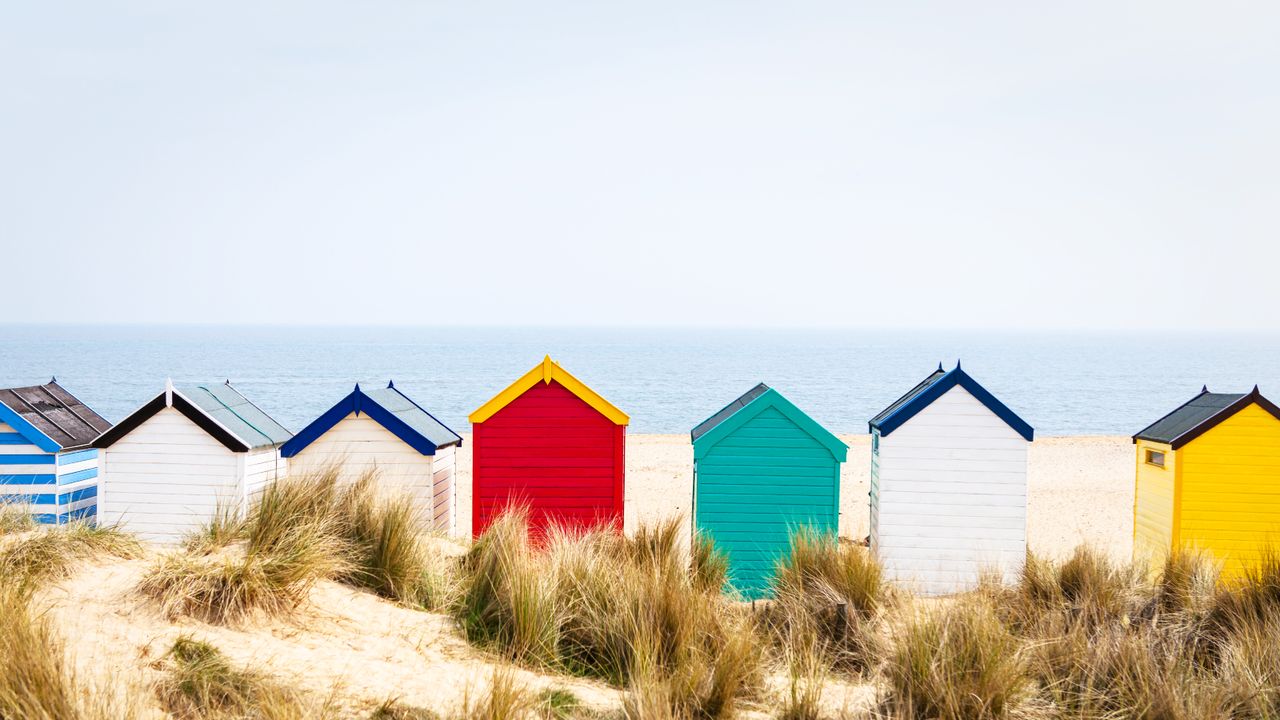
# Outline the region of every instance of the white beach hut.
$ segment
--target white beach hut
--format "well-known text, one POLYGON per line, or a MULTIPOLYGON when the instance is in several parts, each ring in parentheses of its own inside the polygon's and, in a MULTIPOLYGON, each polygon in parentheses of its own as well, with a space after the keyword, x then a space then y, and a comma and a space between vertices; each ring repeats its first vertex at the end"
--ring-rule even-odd
POLYGON ((348 483, 368 472, 375 471, 380 483, 400 487, 417 497, 424 517, 438 529, 451 534, 455 531, 457 514, 455 489, 456 449, 462 445, 462 438, 390 383, 386 388, 362 390, 357 383, 354 390, 281 447, 281 454, 288 459, 293 474, 335 468, 348 483))
POLYGON ((1034 429, 961 370, 959 363, 951 372, 940 368, 870 421, 872 448, 870 504, 870 544, 889 576, 923 594, 938 595, 971 589, 983 571, 997 571, 1010 582, 1025 562, 1026 532, 1027 451, 1034 429))
POLYGON ((247 512, 250 500, 271 480, 285 475, 285 466, 278 449, 292 435, 228 383, 175 387, 169 382, 163 392, 95 440, 93 446, 103 451, 97 513, 103 522, 117 524, 149 541, 164 543, 176 542, 214 517, 219 508, 247 512))
POLYGON ((0 503, 24 507, 40 524, 59 524, 94 517, 96 510, 99 467, 98 451, 88 446, 98 435, 111 427, 110 423, 73 396, 53 380, 43 385, 13 388, 0 390, 0 503))

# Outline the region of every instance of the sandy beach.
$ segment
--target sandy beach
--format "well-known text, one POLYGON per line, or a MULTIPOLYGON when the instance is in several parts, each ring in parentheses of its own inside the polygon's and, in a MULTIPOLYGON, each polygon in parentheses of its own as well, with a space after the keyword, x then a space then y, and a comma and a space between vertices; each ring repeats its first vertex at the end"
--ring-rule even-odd
MULTIPOLYGON (((1132 549, 1133 449, 1130 438, 1122 436, 1041 437, 1031 444, 1029 456, 1028 541, 1032 551, 1057 558, 1069 553, 1079 544, 1088 543, 1120 560, 1128 559, 1132 549)), ((692 495, 692 447, 687 435, 636 435, 627 437, 625 526, 629 530, 640 524, 679 514, 688 519, 692 495)), ((849 458, 842 468, 840 532, 844 537, 861 538, 868 534, 870 445, 869 435, 841 435, 841 439, 850 446, 849 458)), ((465 441, 458 458, 459 536, 470 535, 470 443, 465 441)))

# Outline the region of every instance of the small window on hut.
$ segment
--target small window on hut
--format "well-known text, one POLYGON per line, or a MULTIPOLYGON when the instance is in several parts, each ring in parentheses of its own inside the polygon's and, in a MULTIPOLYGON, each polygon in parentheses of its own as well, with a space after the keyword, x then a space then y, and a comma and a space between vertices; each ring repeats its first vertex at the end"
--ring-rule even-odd
POLYGON ((1146 457, 1146 463, 1150 465, 1156 466, 1161 468, 1165 467, 1165 452, 1148 449, 1145 453, 1146 457))

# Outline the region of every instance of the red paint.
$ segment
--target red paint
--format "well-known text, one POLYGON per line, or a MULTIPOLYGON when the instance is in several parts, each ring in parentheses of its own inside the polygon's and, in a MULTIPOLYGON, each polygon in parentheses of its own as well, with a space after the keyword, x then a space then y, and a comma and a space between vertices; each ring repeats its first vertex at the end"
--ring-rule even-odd
POLYGON ((554 380, 548 384, 541 381, 486 420, 473 425, 473 473, 472 530, 478 536, 501 510, 514 502, 526 504, 530 510, 531 529, 538 534, 552 522, 574 527, 611 523, 620 529, 623 521, 625 427, 610 420, 554 380))

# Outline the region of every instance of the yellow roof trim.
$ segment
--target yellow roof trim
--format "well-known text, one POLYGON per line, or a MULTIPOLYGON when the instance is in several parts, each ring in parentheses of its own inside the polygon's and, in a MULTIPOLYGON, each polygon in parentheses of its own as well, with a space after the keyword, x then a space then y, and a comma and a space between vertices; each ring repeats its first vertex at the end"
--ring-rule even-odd
POLYGON ((629 416, 610 403, 555 362, 547 354, 542 362, 469 415, 469 421, 474 424, 485 421, 523 394, 540 381, 548 384, 554 379, 576 396, 616 424, 625 426, 629 424, 629 416))

